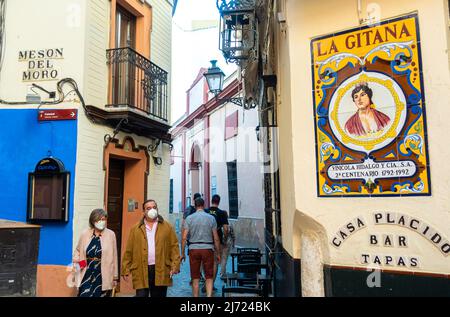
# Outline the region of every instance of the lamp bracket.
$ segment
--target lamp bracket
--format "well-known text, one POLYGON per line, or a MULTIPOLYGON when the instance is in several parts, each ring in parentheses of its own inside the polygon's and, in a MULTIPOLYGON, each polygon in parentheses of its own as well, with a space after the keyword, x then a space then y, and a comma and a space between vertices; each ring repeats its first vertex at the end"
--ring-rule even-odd
POLYGON ((56 92, 51 92, 38 85, 34 83, 32 83, 32 86, 41 90, 42 91, 43 91, 49 95, 49 98, 55 98, 56 96, 56 92))
POLYGON ((155 144, 152 144, 148 145, 148 151, 152 153, 156 152, 157 149, 161 142, 161 138, 160 140, 159 138, 155 144))
POLYGON ((225 100, 232 103, 238 106, 243 107, 244 107, 244 103, 242 99, 243 98, 231 98, 227 100, 225 100))
POLYGON ((128 124, 128 119, 126 118, 122 118, 115 128, 113 132, 113 136, 109 135, 111 134, 106 134, 104 137, 105 146, 108 146, 110 142, 114 139, 119 132, 123 124, 128 124))

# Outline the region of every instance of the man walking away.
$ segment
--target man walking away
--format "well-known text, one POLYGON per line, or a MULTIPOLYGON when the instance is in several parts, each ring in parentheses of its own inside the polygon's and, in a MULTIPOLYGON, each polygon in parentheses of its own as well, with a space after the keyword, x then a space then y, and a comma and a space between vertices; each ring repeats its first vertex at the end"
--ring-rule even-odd
POLYGON ((214 265, 214 251, 216 251, 217 262, 220 262, 220 243, 217 231, 217 224, 215 218, 204 211, 204 200, 198 197, 195 201, 196 212, 188 217, 186 219, 182 235, 181 260, 185 261, 185 250, 188 233, 190 235, 189 254, 190 269, 191 273, 193 296, 198 298, 199 294, 200 269, 203 265, 206 281, 206 289, 207 297, 211 297, 213 289, 214 265))
MULTIPOLYGON (((185 225, 185 219, 196 212, 196 208, 191 204, 188 206, 187 206, 183 213, 183 217, 181 227, 181 229, 182 231, 185 225)), ((201 194, 199 193, 195 193, 192 200, 194 203, 197 198, 201 198, 201 194)), ((189 236, 188 234, 187 241, 187 246, 189 246, 189 236)), ((204 282, 204 279, 202 275, 201 278, 202 282, 204 282)), ((192 285, 192 279, 189 284, 192 285)))
MULTIPOLYGON (((229 226, 228 219, 228 215, 226 211, 219 209, 220 199, 221 199, 219 195, 215 194, 212 198, 211 203, 211 207, 207 211, 215 218, 217 225, 217 230, 219 238, 220 243, 221 267, 221 271, 225 273, 227 254, 226 254, 229 250, 228 246, 225 242, 228 240, 229 226), (223 262, 225 258, 225 263, 223 262)), ((215 282, 218 270, 219 261, 214 266, 214 282, 215 282)))

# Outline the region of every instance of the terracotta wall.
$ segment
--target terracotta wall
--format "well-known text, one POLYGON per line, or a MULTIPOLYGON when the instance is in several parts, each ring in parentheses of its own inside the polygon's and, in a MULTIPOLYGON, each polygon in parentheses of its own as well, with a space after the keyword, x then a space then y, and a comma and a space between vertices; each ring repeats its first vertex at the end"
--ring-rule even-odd
POLYGON ((70 272, 66 266, 50 265, 38 265, 37 272, 37 282, 36 297, 73 297, 77 295, 77 288, 70 288, 68 283, 68 279, 70 272))
MULTIPOLYGON (((142 218, 142 204, 146 198, 145 191, 145 184, 147 181, 148 168, 149 164, 146 150, 142 148, 137 148, 131 138, 125 139, 123 145, 110 143, 108 147, 105 151, 105 163, 107 171, 105 175, 108 175, 108 166, 110 157, 125 160, 124 187, 123 212, 122 223, 122 237, 121 250, 123 255, 131 228, 142 218), (138 204, 138 208, 131 212, 128 211, 128 199, 132 199, 138 204)), ((135 293, 130 282, 128 283, 123 280, 121 282, 121 294, 130 294, 135 293)), ((105 178, 105 205, 107 205, 108 182, 105 178)))
POLYGON ((127 10, 136 17, 136 51, 150 59, 150 42, 152 23, 152 10, 151 6, 146 3, 143 3, 137 0, 111 0, 111 15, 110 19, 111 23, 110 42, 110 48, 115 48, 116 28, 116 8, 118 4, 127 10))

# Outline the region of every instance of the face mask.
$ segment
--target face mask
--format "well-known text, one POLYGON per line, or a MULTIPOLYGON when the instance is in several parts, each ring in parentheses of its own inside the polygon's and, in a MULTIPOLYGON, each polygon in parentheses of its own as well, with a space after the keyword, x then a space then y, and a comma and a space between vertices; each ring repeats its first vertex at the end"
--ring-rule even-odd
POLYGON ((96 222, 95 224, 95 228, 101 231, 103 231, 106 227, 106 221, 101 220, 101 221, 96 222))
POLYGON ((156 219, 158 215, 158 211, 155 209, 153 208, 151 209, 148 211, 147 212, 148 219, 149 218, 153 220, 156 219))

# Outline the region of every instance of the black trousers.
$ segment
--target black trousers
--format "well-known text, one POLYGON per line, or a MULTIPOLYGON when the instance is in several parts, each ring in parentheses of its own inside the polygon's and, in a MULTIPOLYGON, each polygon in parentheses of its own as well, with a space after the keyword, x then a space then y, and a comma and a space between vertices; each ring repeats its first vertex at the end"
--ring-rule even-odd
POLYGON ((136 292, 136 297, 149 297, 149 295, 152 297, 167 297, 167 286, 155 286, 155 265, 149 265, 148 268, 149 288, 141 289, 137 289, 136 292))

